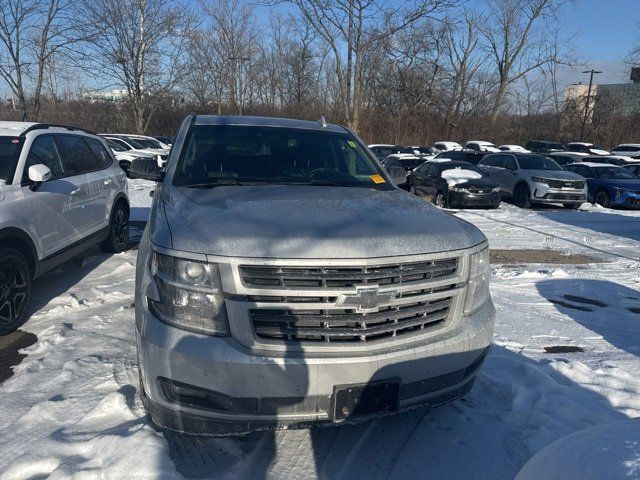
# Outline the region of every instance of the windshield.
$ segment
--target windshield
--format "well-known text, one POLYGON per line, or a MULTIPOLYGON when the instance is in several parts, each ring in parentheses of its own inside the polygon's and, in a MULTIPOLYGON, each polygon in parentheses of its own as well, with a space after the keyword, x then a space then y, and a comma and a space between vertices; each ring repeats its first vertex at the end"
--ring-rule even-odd
POLYGON ((592 144, 587 147, 593 150, 602 150, 606 151, 608 150, 603 147, 598 145, 592 144))
POLYGON ((564 170, 558 163, 551 159, 540 155, 528 155, 526 156, 519 156, 517 157, 520 168, 526 170, 564 170))
POLYGON ((152 148, 154 147, 150 147, 144 143, 144 141, 137 139, 126 137, 126 142, 136 149, 145 149, 152 148))
POLYGON ((13 178, 23 144, 23 139, 16 137, 0 137, 0 185, 5 184, 10 184, 13 180, 13 178))
POLYGON ((121 144, 111 139, 106 139, 108 146, 113 150, 119 152, 127 151, 127 148, 126 148, 121 144))
POLYGON ((593 168, 596 177, 602 179, 637 179, 637 177, 625 169, 620 167, 612 166, 610 167, 599 167, 593 168))
POLYGON ((186 146, 177 163, 173 181, 175 186, 206 187, 218 185, 267 184, 323 185, 388 188, 394 188, 384 180, 381 169, 350 134, 314 130, 265 127, 214 126, 193 126, 185 142, 186 146))
POLYGON ((158 149, 160 149, 164 148, 162 146, 157 140, 153 139, 146 139, 136 138, 135 140, 139 143, 145 146, 145 148, 158 149))

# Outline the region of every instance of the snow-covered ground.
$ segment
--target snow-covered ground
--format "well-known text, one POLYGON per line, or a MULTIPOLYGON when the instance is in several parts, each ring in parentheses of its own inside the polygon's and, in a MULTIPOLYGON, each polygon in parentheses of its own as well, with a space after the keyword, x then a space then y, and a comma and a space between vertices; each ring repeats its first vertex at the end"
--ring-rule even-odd
MULTIPOLYGON (((590 207, 582 211, 545 210, 525 211, 504 203, 499 210, 454 212, 480 227, 488 237, 492 249, 545 249, 593 256, 603 263, 555 265, 522 263, 506 265, 493 264, 492 293, 498 311, 495 344, 471 393, 463 400, 429 411, 423 409, 360 424, 326 428, 258 433, 240 438, 202 439, 159 433, 150 426, 139 401, 132 307, 136 250, 108 257, 92 249, 79 264, 66 266, 36 281, 31 309, 33 313, 23 329, 38 335, 38 342, 23 351, 28 355, 15 369, 14 376, 0 385, 0 478, 174 478, 375 479, 379 478, 510 479, 536 454, 556 440, 589 427, 595 427, 582 443, 584 453, 622 432, 638 431, 619 422, 640 415, 640 212, 611 211, 590 207), (545 347, 577 347, 578 352, 547 353, 545 347)), ((619 470, 628 478, 640 478, 640 448, 637 437, 613 445, 626 445, 625 454, 605 456, 610 460, 620 458, 619 470)), ((131 186, 134 220, 143 220, 148 212, 150 185, 136 180, 131 186)), ((553 463, 547 448, 540 460, 532 460, 522 478, 554 478, 547 468, 553 463)), ((561 466, 568 453, 554 463, 561 466)))

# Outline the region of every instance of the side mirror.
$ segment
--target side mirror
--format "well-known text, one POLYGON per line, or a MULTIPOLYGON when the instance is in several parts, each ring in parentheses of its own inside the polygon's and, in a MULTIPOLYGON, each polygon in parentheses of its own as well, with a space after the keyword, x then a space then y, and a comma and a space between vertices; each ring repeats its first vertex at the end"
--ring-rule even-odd
POLYGON ((133 160, 129 169, 129 177, 133 179, 136 178, 158 182, 162 182, 164 178, 164 173, 158 165, 157 159, 150 157, 141 157, 133 160))
POLYGON ((407 180, 407 173, 403 167, 390 166, 385 168, 392 181, 396 184, 404 184, 407 180))
POLYGON ((37 164, 32 166, 28 170, 28 180, 32 183, 31 188, 32 190, 36 190, 41 183, 45 182, 51 178, 51 171, 49 167, 43 164, 37 164))

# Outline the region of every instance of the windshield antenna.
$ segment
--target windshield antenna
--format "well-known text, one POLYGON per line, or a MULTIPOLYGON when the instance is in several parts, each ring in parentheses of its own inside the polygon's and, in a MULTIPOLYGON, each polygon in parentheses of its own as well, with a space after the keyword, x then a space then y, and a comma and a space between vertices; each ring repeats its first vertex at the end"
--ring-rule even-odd
POLYGON ((329 125, 326 122, 324 115, 321 115, 320 120, 319 118, 318 122, 323 128, 325 128, 329 125))

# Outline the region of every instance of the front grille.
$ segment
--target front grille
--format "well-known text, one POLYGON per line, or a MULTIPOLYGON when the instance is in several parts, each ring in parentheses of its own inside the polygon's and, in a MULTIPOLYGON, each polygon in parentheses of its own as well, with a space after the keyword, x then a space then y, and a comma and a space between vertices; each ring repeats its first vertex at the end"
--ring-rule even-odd
POLYGON ((551 188, 565 188, 584 189, 585 182, 581 180, 574 181, 560 180, 549 180, 548 183, 551 188))
POLYGON ((297 310, 253 309, 250 313, 255 335, 259 338, 271 340, 297 341, 327 343, 358 343, 422 332, 444 323, 448 316, 452 301, 452 297, 420 302, 407 305, 388 307, 375 313, 359 314, 347 309, 341 310, 297 310))
POLYGON ((245 265, 240 267, 240 272, 244 285, 256 288, 283 287, 306 288, 351 288, 357 285, 373 284, 378 285, 395 285, 425 281, 454 274, 458 271, 458 258, 448 258, 439 260, 360 267, 343 267, 339 266, 323 267, 250 266, 245 265))
POLYGON ((467 188, 468 192, 474 194, 486 194, 491 193, 494 191, 491 189, 485 189, 471 188, 467 188))

